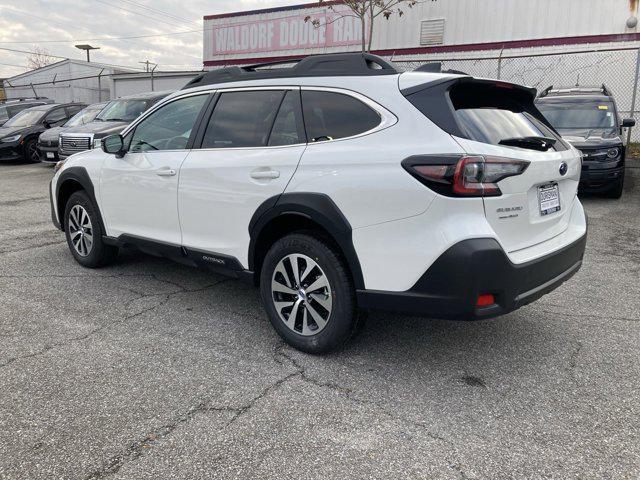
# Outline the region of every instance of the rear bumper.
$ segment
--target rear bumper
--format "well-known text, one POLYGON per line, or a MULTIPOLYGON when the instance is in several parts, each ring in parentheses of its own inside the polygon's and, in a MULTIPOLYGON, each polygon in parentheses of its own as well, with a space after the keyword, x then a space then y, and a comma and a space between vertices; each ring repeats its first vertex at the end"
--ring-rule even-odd
POLYGON ((586 234, 574 242, 546 256, 521 264, 515 264, 511 262, 496 240, 487 238, 465 240, 454 245, 442 254, 410 290, 405 292, 393 292, 362 290, 357 292, 359 308, 399 311, 439 318, 462 320, 478 320, 502 315, 517 309, 537 299, 556 288, 578 271, 581 266, 586 244, 586 234), (494 305, 476 308, 477 297, 483 294, 493 294, 496 300, 494 305))

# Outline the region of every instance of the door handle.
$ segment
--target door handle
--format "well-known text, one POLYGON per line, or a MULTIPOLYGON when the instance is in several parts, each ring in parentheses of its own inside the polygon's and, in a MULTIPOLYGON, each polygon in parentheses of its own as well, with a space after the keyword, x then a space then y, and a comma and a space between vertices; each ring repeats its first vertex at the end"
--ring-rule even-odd
POLYGON ((156 175, 161 176, 175 176, 176 174, 176 170, 168 167, 164 167, 157 170, 155 171, 156 175))
POLYGON ((250 174, 251 178, 256 179, 276 179, 280 177, 280 172, 276 170, 255 170, 257 171, 252 171, 250 174))

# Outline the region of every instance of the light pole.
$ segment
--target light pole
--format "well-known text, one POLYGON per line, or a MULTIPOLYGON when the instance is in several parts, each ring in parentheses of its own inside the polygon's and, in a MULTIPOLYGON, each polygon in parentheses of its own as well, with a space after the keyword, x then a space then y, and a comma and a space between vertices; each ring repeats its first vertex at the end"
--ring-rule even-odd
POLYGON ((90 50, 96 50, 101 48, 99 47, 94 47, 90 45, 86 44, 81 44, 79 45, 75 45, 75 47, 81 50, 86 50, 87 62, 90 62, 90 50))

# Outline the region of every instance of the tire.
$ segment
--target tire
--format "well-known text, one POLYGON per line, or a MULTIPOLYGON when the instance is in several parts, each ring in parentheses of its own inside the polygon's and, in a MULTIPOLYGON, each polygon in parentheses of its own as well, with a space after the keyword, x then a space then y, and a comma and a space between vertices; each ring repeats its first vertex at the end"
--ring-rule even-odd
POLYGON ((606 194, 606 198, 619 199, 622 197, 624 185, 624 170, 622 176, 616 181, 614 185, 606 194))
POLYGON ((286 343, 297 349, 308 353, 319 354, 334 351, 344 346, 359 329, 362 318, 357 308, 353 283, 344 261, 330 243, 310 235, 302 233, 294 233, 277 240, 272 246, 265 257, 260 275, 260 287, 263 304, 273 326, 286 343), (294 264, 298 265, 298 283, 293 270, 294 264), (295 308, 295 318, 291 317, 295 308))
POLYGON ((37 139, 31 139, 26 142, 24 148, 24 153, 25 161, 31 162, 33 163, 37 163, 41 162, 39 152, 37 146, 37 139))
POLYGON ((118 251, 117 247, 107 245, 102 241, 103 232, 96 209, 89 197, 84 191, 77 191, 71 195, 66 204, 63 218, 66 238, 70 250, 76 261, 86 268, 99 268, 115 261, 118 251))

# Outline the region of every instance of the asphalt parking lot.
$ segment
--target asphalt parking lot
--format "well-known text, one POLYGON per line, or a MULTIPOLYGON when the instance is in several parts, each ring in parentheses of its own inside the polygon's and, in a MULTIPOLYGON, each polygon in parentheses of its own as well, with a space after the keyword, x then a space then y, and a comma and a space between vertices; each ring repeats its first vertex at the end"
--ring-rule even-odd
POLYGON ((124 253, 116 265, 102 270, 85 270, 72 260, 63 237, 51 224, 47 186, 53 171, 46 165, 0 164, 0 479, 117 478, 261 478, 639 478, 640 464, 640 162, 628 169, 627 189, 621 201, 585 197, 590 229, 584 267, 570 282, 535 303, 499 319, 475 323, 451 322, 373 313, 364 331, 345 351, 327 357, 306 356, 283 345, 260 308, 258 291, 244 284, 155 258, 124 253))

